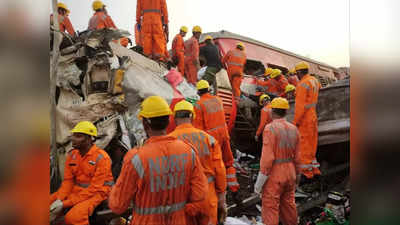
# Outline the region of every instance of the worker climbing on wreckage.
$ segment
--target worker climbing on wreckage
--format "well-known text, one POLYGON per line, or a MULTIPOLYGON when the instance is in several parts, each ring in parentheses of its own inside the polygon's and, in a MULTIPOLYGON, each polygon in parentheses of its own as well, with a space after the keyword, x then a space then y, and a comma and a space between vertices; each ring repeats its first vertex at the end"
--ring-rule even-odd
POLYGON ((286 121, 285 117, 289 106, 288 100, 279 97, 272 100, 271 104, 272 112, 272 122, 265 126, 263 137, 263 144, 260 165, 260 170, 254 188, 254 192, 262 195, 262 220, 264 224, 273 225, 278 225, 280 219, 284 225, 297 225, 298 220, 295 199, 295 190, 300 178, 300 169, 299 146, 300 138, 298 130, 294 125, 286 121))
POLYGON ((259 101, 259 105, 263 107, 261 111, 260 122, 254 138, 255 138, 255 141, 258 141, 261 134, 264 130, 265 126, 272 121, 272 114, 270 102, 271 101, 270 97, 266 94, 264 94, 260 96, 259 101))
POLYGON ((241 91, 240 88, 242 82, 243 76, 244 67, 246 63, 246 59, 247 57, 245 53, 245 48, 243 43, 241 42, 240 42, 236 44, 236 48, 231 50, 224 56, 221 63, 227 66, 227 71, 232 88, 233 94, 237 103, 239 103, 241 91))
POLYGON ((287 80, 282 73, 282 71, 278 69, 273 69, 272 73, 270 74, 270 78, 267 82, 268 89, 268 93, 270 93, 276 96, 282 96, 285 92, 285 88, 288 84, 288 82, 287 80))
POLYGON ((111 160, 107 153, 94 144, 94 140, 97 135, 97 129, 90 121, 81 121, 71 131, 72 135, 71 140, 74 149, 69 152, 65 163, 64 174, 64 179, 58 191, 50 195, 50 221, 55 220, 58 216, 62 215, 65 210, 69 210, 65 215, 65 224, 82 225, 89 224, 89 217, 100 203, 107 199, 108 195, 111 190, 111 186, 114 184, 111 169, 111 160))
POLYGON ((196 153, 199 158, 208 182, 208 192, 205 200, 195 205, 194 210, 187 211, 188 224, 192 224, 207 225, 211 224, 224 223, 227 211, 226 208, 226 171, 222 158, 221 150, 219 144, 214 137, 199 129, 193 127, 192 122, 195 117, 194 108, 192 104, 184 100, 182 100, 175 105, 174 110, 174 119, 177 126, 176 128, 170 135, 189 143, 195 147, 196 153))
POLYGON ((204 200, 208 189, 208 183, 203 171, 199 158, 192 146, 172 136, 166 134, 166 129, 169 123, 169 117, 172 112, 167 102, 159 96, 150 96, 142 102, 140 111, 138 116, 142 121, 143 126, 148 138, 142 147, 131 149, 125 156, 121 172, 114 187, 111 192, 109 199, 109 206, 112 211, 118 214, 124 213, 133 202, 132 220, 130 224, 134 225, 139 224, 157 224, 164 225, 169 224, 173 225, 177 224, 186 225, 185 212, 193 210, 196 204, 204 200))
POLYGON ((201 78, 205 80, 213 87, 213 93, 217 94, 217 89, 216 74, 221 70, 222 66, 218 48, 213 42, 213 38, 209 35, 208 34, 205 38, 205 45, 200 48, 200 55, 204 56, 204 57, 206 61, 206 65, 207 67, 204 76, 201 78))
POLYGON ((194 26, 192 30, 192 32, 193 36, 184 43, 185 47, 185 74, 184 74, 188 82, 194 85, 196 84, 197 80, 197 73, 200 68, 199 53, 199 39, 201 35, 202 31, 201 27, 199 26, 194 26))
MULTIPOLYGON (((61 32, 65 32, 67 31, 71 36, 75 36, 75 31, 71 22, 68 16, 70 12, 70 11, 67 6, 63 3, 59 2, 57 5, 58 17, 59 29, 61 32)), ((54 25, 53 18, 53 14, 51 14, 50 19, 51 26, 52 25, 54 25)))
POLYGON ((320 175, 319 164, 316 158, 318 139, 318 120, 316 110, 318 99, 319 90, 321 85, 317 79, 309 74, 310 67, 308 63, 303 61, 296 64, 295 68, 296 72, 300 79, 300 81, 296 88, 295 111, 293 122, 299 129, 301 137, 300 146, 300 155, 302 174, 309 179, 314 177, 314 175, 320 175))
POLYGON ((225 114, 222 102, 219 97, 211 95, 209 92, 209 86, 208 82, 204 80, 200 80, 196 85, 198 92, 200 96, 200 100, 196 102, 195 107, 195 113, 196 117, 193 123, 196 128, 203 130, 215 138, 221 147, 222 153, 222 158, 224 162, 226 168, 227 180, 227 184, 232 193, 237 193, 239 189, 239 184, 236 178, 236 170, 233 166, 234 160, 231 149, 230 144, 230 138, 225 120, 225 114))
MULTIPOLYGON (((117 28, 112 19, 108 14, 106 9, 106 5, 104 5, 102 1, 97 0, 92 3, 92 8, 95 12, 94 14, 89 21, 88 28, 88 30, 97 30, 106 28, 117 29, 117 28)), ((125 37, 123 37, 118 40, 121 45, 125 47, 127 47, 129 43, 129 39, 125 37)))
POLYGON ((165 0, 137 0, 136 17, 136 22, 141 33, 142 42, 143 46, 143 53, 148 57, 154 60, 159 61, 167 61, 166 54, 166 45, 168 41, 169 28, 168 27, 169 22, 168 18, 168 14, 167 5, 165 0))
POLYGON ((175 65, 177 65, 178 69, 182 76, 184 76, 185 68, 184 54, 185 52, 184 39, 183 39, 188 31, 188 29, 186 26, 182 26, 180 29, 179 33, 177 34, 173 40, 172 45, 172 58, 175 65))

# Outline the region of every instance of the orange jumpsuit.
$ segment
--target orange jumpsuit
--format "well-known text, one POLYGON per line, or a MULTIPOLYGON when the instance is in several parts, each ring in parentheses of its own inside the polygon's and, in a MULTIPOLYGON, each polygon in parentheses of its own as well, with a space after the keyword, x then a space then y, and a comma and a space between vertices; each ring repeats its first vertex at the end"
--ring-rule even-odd
POLYGON ((199 158, 205 174, 208 180, 208 191, 206 199, 198 205, 200 213, 195 219, 200 225, 217 224, 218 199, 218 195, 225 194, 226 186, 226 174, 225 167, 222 160, 222 155, 220 147, 217 141, 212 136, 201 130, 194 128, 192 124, 187 123, 177 126, 175 130, 171 133, 169 135, 176 137, 181 140, 188 142, 195 147, 196 153, 199 158))
POLYGON ((297 76, 298 75, 289 75, 288 80, 289 84, 291 84, 295 86, 296 87, 299 82, 299 80, 297 76))
POLYGON ((198 69, 197 65, 200 66, 199 61, 199 44, 197 39, 193 36, 191 38, 186 41, 185 40, 184 47, 185 47, 184 52, 185 57, 184 58, 185 68, 185 72, 184 74, 188 82, 193 84, 194 85, 196 84, 197 80, 197 75, 198 69))
POLYGON ((223 57, 222 62, 223 64, 227 64, 227 72, 232 86, 233 94, 236 98, 237 100, 240 96, 240 87, 243 77, 243 70, 246 63, 246 54, 242 51, 238 49, 234 49, 232 50, 231 50, 223 57))
POLYGON ((280 96, 285 93, 285 88, 289 83, 287 79, 282 75, 279 75, 279 77, 276 81, 276 79, 269 79, 267 82, 267 88, 268 86, 267 92, 273 94, 277 96, 280 96))
POLYGON ((166 2, 165 0, 137 0, 136 19, 137 24, 141 24, 141 29, 143 48, 143 53, 147 56, 151 57, 154 59, 165 59, 166 41, 163 28, 163 25, 168 25, 168 14, 166 2))
POLYGON ((205 131, 209 134, 213 136, 221 146, 223 160, 226 168, 227 179, 228 185, 231 191, 235 192, 239 189, 239 185, 236 179, 236 171, 233 165, 234 161, 230 145, 230 138, 225 120, 225 115, 223 107, 222 102, 219 97, 211 95, 210 93, 206 93, 201 96, 199 101, 194 105, 195 111, 196 116, 192 124, 197 128, 205 131))
POLYGON ((318 100, 319 88, 320 90, 321 86, 317 79, 308 74, 301 79, 301 80, 296 89, 295 109, 295 113, 293 122, 299 129, 301 137, 300 146, 300 155, 302 172, 306 177, 311 178, 315 175, 320 175, 319 164, 316 159, 317 146, 318 142, 318 120, 316 111, 316 107, 318 100))
POLYGON ((143 224, 154 225, 179 224, 186 225, 185 211, 191 209, 195 203, 205 200, 207 190, 207 180, 205 176, 199 160, 192 146, 183 142, 172 136, 153 136, 146 141, 143 147, 133 149, 128 152, 125 157, 119 178, 112 190, 108 201, 110 209, 117 214, 123 214, 133 202, 133 212, 131 224, 143 224))
MULTIPOLYGON (((94 30, 108 28, 112 28, 117 29, 117 28, 113 21, 111 17, 104 12, 100 11, 101 12, 95 12, 94 14, 89 21, 88 28, 90 30, 94 30)), ((126 48, 129 42, 127 38, 125 37, 124 37, 114 41, 120 44, 126 48)))
POLYGON ((178 60, 178 69, 180 73, 184 76, 185 64, 184 58, 185 48, 183 38, 180 34, 177 34, 173 40, 172 45, 172 53, 174 58, 175 56, 178 60))
POLYGON ((53 193, 50 197, 50 203, 54 202, 57 199, 62 200, 64 208, 72 207, 65 216, 65 220, 66 224, 83 225, 89 224, 88 217, 92 214, 95 207, 99 205, 102 201, 106 200, 113 184, 114 184, 111 169, 111 160, 106 152, 95 145, 93 145, 87 153, 82 157, 79 152, 79 150, 72 150, 67 157, 64 170, 64 179, 61 186, 57 192, 53 193))
POLYGON ((260 136, 260 135, 263 131, 266 125, 272 121, 272 112, 270 104, 265 105, 261 111, 261 114, 260 123, 257 130, 256 135, 256 136, 260 136))
MULTIPOLYGON (((70 21, 68 16, 65 16, 59 15, 58 21, 59 23, 59 28, 61 32, 63 32, 67 31, 71 36, 75 36, 75 31, 73 27, 71 22, 70 21)), ((51 13, 50 19, 52 25, 53 23, 53 15, 51 13)))
POLYGON ((263 146, 260 164, 260 173, 269 176, 262 189, 262 219, 264 224, 273 225, 278 225, 280 218, 285 225, 297 225, 297 211, 295 202, 296 176, 300 172, 299 165, 300 164, 298 151, 300 139, 298 129, 292 124, 287 122, 285 118, 276 119, 266 126, 263 135, 263 146))

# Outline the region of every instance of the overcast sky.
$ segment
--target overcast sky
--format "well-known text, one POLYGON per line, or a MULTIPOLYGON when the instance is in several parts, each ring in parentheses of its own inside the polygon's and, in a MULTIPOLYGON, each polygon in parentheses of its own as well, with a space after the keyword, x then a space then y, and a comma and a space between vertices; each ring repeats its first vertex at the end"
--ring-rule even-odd
MULTIPOLYGON (((204 32, 211 32, 225 30, 246 36, 289 51, 338 67, 343 66, 349 66, 349 0, 307 0, 303 1, 291 0, 251 0, 243 1, 221 0, 167 0, 169 15, 170 41, 183 24, 191 29, 195 25, 200 25, 204 32)), ((136 0, 103 0, 110 15, 118 28, 128 30, 132 35, 135 22, 136 6, 136 0)), ((89 19, 92 15, 91 0, 63 0, 71 10, 70 17, 75 29, 81 31, 86 29, 89 19)), ((186 39, 192 36, 187 34, 186 39)))

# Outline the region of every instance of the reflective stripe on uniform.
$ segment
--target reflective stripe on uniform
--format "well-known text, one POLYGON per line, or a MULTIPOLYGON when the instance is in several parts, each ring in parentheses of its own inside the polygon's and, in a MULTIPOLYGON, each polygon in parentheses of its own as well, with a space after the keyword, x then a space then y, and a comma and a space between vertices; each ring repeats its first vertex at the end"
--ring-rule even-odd
POLYGON ((88 188, 90 185, 90 183, 76 183, 77 186, 84 188, 88 188))
POLYGON ((243 67, 243 65, 239 63, 233 62, 228 62, 229 65, 240 66, 238 67, 243 67))
POLYGON ((216 140, 213 136, 209 135, 208 136, 209 140, 212 147, 214 147, 214 146, 216 142, 216 140))
POLYGON ((186 204, 186 201, 182 202, 170 205, 154 207, 145 208, 134 206, 134 209, 135 213, 142 215, 162 214, 167 214, 172 213, 179 210, 183 209, 186 204))
POLYGON ((214 176, 210 176, 206 179, 208 179, 208 183, 210 183, 214 181, 215 180, 214 176))
POLYGON ((310 90, 310 87, 305 83, 301 83, 303 84, 299 85, 307 89, 308 90, 310 90))
POLYGON ((224 125, 220 125, 220 126, 215 127, 207 130, 207 132, 208 132, 216 130, 220 128, 224 128, 225 126, 224 125))
POLYGON ((226 178, 236 178, 236 175, 234 174, 228 174, 227 173, 226 178))
POLYGON ((316 161, 318 160, 313 160, 312 163, 312 167, 316 168, 320 167, 320 164, 316 161))
POLYGON ((192 163, 192 171, 194 169, 195 161, 196 154, 194 150, 192 149, 191 149, 192 163))
POLYGON ((305 169, 312 170, 313 165, 307 164, 303 164, 298 166, 300 167, 298 168, 305 169))
POLYGON ((104 184, 104 186, 112 186, 116 183, 113 181, 105 181, 104 184))
POLYGON ((240 52, 236 51, 232 51, 232 54, 233 56, 241 58, 245 56, 240 52))
POLYGON ((142 13, 146 13, 153 12, 159 13, 162 12, 158 9, 146 9, 142 10, 142 13))
POLYGON ((317 103, 313 103, 305 105, 305 109, 309 109, 315 107, 316 107, 317 103))
POLYGON ((235 181, 233 182, 227 182, 227 185, 230 186, 238 186, 239 184, 239 183, 235 181))
POLYGON ((131 161, 134 167, 140 178, 143 178, 144 174, 144 169, 141 161, 139 155, 136 154, 132 159, 131 161))
POLYGON ((105 157, 101 154, 100 153, 96 159, 96 163, 103 158, 105 157))
POLYGON ((276 164, 285 163, 294 161, 293 160, 293 158, 287 158, 283 159, 278 159, 274 160, 274 162, 272 163, 276 164))

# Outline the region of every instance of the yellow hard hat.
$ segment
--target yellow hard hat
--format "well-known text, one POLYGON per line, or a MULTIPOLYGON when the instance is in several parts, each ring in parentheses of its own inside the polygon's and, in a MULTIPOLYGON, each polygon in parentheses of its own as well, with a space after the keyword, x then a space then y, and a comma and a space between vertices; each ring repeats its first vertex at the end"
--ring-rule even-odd
POLYGON ((289 70, 289 74, 295 74, 296 72, 297 71, 293 68, 294 69, 289 70))
POLYGON ((143 101, 141 105, 141 109, 138 116, 139 119, 146 118, 151 118, 156 117, 167 116, 172 114, 172 112, 166 100, 159 96, 150 96, 143 101))
POLYGON ((265 99, 271 100, 270 99, 270 97, 266 94, 262 94, 259 98, 259 104, 262 105, 263 105, 264 98, 265 99))
POLYGON ((206 89, 207 87, 207 89, 209 88, 209 84, 208 81, 204 80, 199 80, 201 81, 197 82, 196 86, 197 90, 206 89))
POLYGON ((304 69, 309 69, 310 67, 308 63, 304 61, 300 62, 295 65, 295 69, 296 71, 304 69))
POLYGON ((285 88, 285 93, 287 93, 291 91, 295 91, 296 87, 294 85, 290 84, 288 84, 285 88))
POLYGON ((238 42, 236 46, 238 47, 242 47, 240 48, 245 49, 245 47, 243 43, 242 42, 238 42))
POLYGON ((182 100, 176 104, 174 108, 174 116, 177 111, 190 111, 192 114, 194 119, 195 115, 195 113, 193 105, 189 102, 185 100, 182 100))
POLYGON ((194 26, 192 30, 192 32, 200 32, 201 34, 202 30, 200 26, 194 26))
POLYGON ((97 0, 93 2, 92 5, 93 10, 95 11, 103 8, 104 6, 103 2, 102 2, 98 0, 97 0))
POLYGON ((180 29, 180 31, 187 33, 188 32, 188 28, 186 26, 182 26, 180 29))
POLYGON ((208 35, 207 35, 204 40, 206 41, 207 40, 212 40, 213 39, 212 36, 208 35))
POLYGON ((92 136, 96 137, 97 135, 97 130, 96 126, 92 123, 88 121, 81 121, 69 132, 74 133, 83 133, 92 136))
POLYGON ((270 75, 273 71, 273 69, 271 68, 266 68, 265 71, 264 76, 266 76, 270 75))
POLYGON ((61 8, 66 10, 68 14, 70 12, 66 4, 60 2, 57 4, 57 8, 61 8))
POLYGON ((287 100, 287 99, 280 97, 276 97, 278 98, 274 98, 271 102, 271 108, 282 109, 289 109, 289 104, 287 100))
POLYGON ((274 78, 280 75, 281 75, 282 71, 281 73, 281 70, 277 69, 273 69, 273 70, 270 76, 272 78, 274 78))

